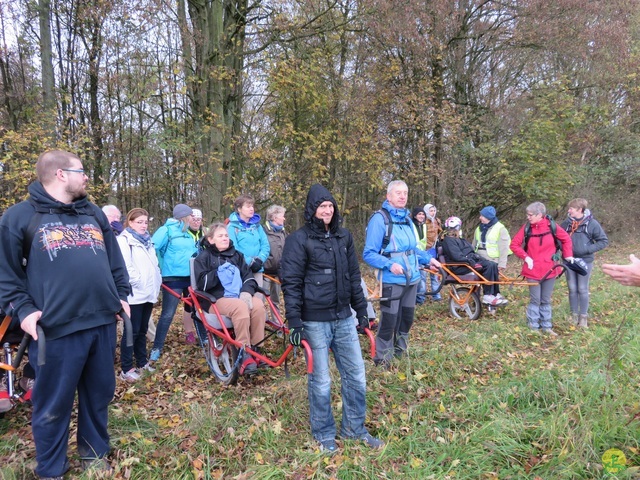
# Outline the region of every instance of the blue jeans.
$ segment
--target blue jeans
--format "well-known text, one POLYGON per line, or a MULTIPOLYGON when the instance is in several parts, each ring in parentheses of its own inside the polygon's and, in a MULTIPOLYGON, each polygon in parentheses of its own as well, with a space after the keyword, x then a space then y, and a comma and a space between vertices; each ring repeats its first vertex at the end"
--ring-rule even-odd
MULTIPOLYGON (((440 280, 438 276, 434 274, 429 274, 430 278, 431 291, 433 291, 437 290, 440 285, 440 280)), ((440 292, 437 292, 439 293, 435 295, 431 298, 434 300, 438 300, 442 298, 440 292)))
MULTIPOLYGON (((181 299, 173 295, 164 289, 162 289, 162 306, 161 313, 156 326, 156 333, 154 341, 153 348, 162 351, 167 334, 181 299)), ((188 279, 182 280, 163 282, 174 291, 179 294, 190 285, 190 281, 188 279)))
POLYGON ((427 272, 424 270, 420 270, 421 278, 419 282, 417 287, 416 300, 416 305, 422 305, 425 300, 425 293, 427 290, 426 284, 427 278, 427 272))
POLYGON ((120 349, 121 365, 123 372, 128 372, 133 366, 133 358, 135 354, 136 367, 141 368, 147 363, 146 336, 147 330, 153 307, 153 303, 147 302, 142 304, 130 305, 131 313, 130 317, 133 331, 133 346, 126 346, 126 332, 123 332, 120 349))
POLYGON ((313 353, 313 373, 308 375, 308 391, 311 429, 313 437, 321 443, 336 438, 336 426, 331 407, 331 378, 329 370, 329 348, 332 352, 341 378, 341 390, 343 405, 342 411, 341 438, 360 438, 368 432, 364 426, 366 407, 366 381, 364 364, 359 341, 353 318, 341 320, 322 322, 304 322, 304 337, 310 345, 313 353))

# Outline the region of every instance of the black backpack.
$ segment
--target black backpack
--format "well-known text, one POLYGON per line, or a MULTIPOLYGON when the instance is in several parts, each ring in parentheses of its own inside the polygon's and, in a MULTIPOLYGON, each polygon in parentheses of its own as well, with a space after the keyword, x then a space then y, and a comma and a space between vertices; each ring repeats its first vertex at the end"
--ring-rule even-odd
MULTIPOLYGON (((561 254, 559 255, 562 249, 562 245, 556 234, 557 229, 557 225, 554 219, 548 215, 544 215, 550 222, 550 232, 552 234, 556 248, 556 253, 552 256, 553 260, 557 261, 561 258, 561 254)), ((531 237, 541 237, 547 235, 549 232, 547 232, 540 234, 531 234, 531 224, 527 221, 524 228, 524 239, 522 247, 525 252, 527 251, 528 242, 531 237)))

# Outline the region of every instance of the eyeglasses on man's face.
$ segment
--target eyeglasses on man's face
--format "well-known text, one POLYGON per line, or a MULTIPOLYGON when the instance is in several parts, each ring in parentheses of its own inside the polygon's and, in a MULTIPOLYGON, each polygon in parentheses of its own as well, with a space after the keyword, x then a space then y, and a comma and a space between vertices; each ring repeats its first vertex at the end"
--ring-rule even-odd
POLYGON ((84 175, 85 174, 85 170, 83 169, 60 169, 63 171, 75 173, 79 173, 84 175))

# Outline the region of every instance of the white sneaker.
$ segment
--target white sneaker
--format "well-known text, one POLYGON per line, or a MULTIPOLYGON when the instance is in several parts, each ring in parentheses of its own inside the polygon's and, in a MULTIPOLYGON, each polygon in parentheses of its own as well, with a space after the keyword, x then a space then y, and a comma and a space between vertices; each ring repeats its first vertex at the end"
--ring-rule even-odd
POLYGON ((143 367, 136 368, 136 373, 140 376, 142 376, 145 372, 151 372, 149 373, 155 372, 156 368, 152 367, 150 363, 146 363, 143 367))
POLYGON ((495 305, 496 297, 492 295, 483 295, 482 299, 482 303, 486 304, 495 305))
POLYGON ((119 376, 120 380, 127 381, 125 382, 133 383, 140 379, 140 375, 137 373, 135 368, 133 368, 126 372, 122 371, 119 376))
POLYGON ((499 305, 506 305, 509 303, 507 299, 503 297, 499 292, 495 297, 498 303, 496 304, 499 305))

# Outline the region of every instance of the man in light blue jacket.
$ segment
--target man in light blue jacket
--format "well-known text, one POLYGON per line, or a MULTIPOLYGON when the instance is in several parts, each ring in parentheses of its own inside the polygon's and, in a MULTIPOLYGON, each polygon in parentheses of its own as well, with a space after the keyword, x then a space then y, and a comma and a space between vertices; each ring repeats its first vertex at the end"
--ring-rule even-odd
POLYGON ((387 190, 387 200, 382 204, 382 208, 372 216, 367 227, 366 240, 363 255, 365 262, 379 270, 383 284, 382 297, 394 299, 380 302, 381 317, 376 339, 376 354, 374 360, 376 365, 389 367, 394 355, 398 357, 405 355, 408 347, 408 337, 414 318, 417 286, 420 280, 419 264, 440 267, 433 250, 419 250, 416 246, 416 238, 407 208, 408 188, 405 182, 397 180, 389 183, 387 190))

